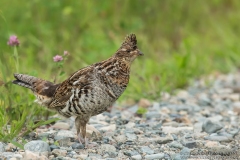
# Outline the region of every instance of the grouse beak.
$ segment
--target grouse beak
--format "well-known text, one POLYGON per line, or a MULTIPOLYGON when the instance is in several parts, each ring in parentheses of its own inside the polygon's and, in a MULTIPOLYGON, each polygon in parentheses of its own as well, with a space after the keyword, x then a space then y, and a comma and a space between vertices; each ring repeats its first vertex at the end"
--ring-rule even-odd
POLYGON ((143 56, 144 55, 143 52, 140 51, 138 52, 139 56, 143 56))

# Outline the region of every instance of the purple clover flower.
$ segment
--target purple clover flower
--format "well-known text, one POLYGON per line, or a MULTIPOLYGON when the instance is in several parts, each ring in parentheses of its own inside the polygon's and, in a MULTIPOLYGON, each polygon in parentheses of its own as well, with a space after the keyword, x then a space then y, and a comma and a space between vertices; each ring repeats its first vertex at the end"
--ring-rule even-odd
POLYGON ((68 51, 64 51, 64 56, 68 55, 70 53, 68 51))
POLYGON ((18 46, 20 43, 17 36, 15 35, 11 35, 7 43, 9 46, 18 46))
POLYGON ((59 62, 63 60, 63 57, 59 55, 57 55, 53 57, 53 61, 55 62, 59 62))

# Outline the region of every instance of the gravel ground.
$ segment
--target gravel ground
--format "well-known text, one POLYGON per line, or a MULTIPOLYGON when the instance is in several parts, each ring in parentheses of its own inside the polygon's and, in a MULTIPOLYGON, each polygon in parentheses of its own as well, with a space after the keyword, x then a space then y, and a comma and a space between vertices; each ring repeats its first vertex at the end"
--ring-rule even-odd
POLYGON ((183 160, 216 159, 240 159, 240 136, 239 132, 240 120, 239 116, 240 112, 240 73, 234 74, 213 76, 207 79, 207 84, 202 80, 197 81, 185 90, 178 90, 173 96, 167 93, 163 93, 160 101, 151 102, 145 99, 141 99, 139 103, 130 106, 121 110, 118 104, 112 108, 111 113, 107 112, 91 118, 87 130, 87 135, 90 139, 90 143, 87 149, 81 144, 76 141, 76 130, 74 124, 74 118, 67 119, 59 121, 51 126, 43 126, 30 134, 26 137, 28 141, 24 146, 24 150, 18 149, 10 143, 6 144, 0 142, 0 158, 13 160, 26 159, 36 159, 43 160, 47 159, 60 160, 68 160, 85 159, 90 160, 99 159, 116 160, 114 159, 124 160, 131 159, 135 160, 148 159, 183 160), (136 112, 139 106, 143 107, 147 109, 147 113, 141 117, 136 112))

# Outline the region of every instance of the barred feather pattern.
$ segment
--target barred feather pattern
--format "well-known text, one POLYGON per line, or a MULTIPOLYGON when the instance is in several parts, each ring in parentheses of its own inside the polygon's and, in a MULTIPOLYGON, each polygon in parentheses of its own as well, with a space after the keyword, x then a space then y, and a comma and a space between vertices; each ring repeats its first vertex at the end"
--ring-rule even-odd
POLYGON ((56 107, 60 114, 64 115, 65 117, 69 117, 72 115, 78 116, 89 115, 89 117, 99 114, 105 111, 116 101, 126 88, 129 81, 129 68, 124 70, 120 68, 122 62, 118 61, 112 58, 97 64, 96 64, 84 69, 79 72, 77 72, 62 84, 57 90, 55 95, 56 99, 50 104, 50 108, 52 107, 56 107), (65 104, 59 103, 64 96, 69 95, 69 98, 65 104), (65 92, 64 95, 61 93, 65 92))

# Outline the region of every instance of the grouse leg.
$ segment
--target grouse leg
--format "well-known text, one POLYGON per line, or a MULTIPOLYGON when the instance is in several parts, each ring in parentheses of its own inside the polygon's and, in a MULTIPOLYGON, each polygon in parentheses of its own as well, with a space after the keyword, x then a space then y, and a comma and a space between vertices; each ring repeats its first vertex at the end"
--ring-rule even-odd
POLYGON ((86 136, 86 123, 88 122, 82 121, 81 120, 81 124, 80 128, 81 132, 80 131, 81 136, 83 139, 85 143, 85 147, 89 146, 88 145, 88 140, 86 136))
POLYGON ((88 120, 83 119, 83 117, 76 117, 75 121, 75 125, 77 130, 78 139, 81 144, 84 143, 86 148, 88 145, 88 140, 86 136, 86 125, 88 121, 89 118, 86 119, 88 120))
POLYGON ((80 134, 81 130, 80 131, 81 128, 80 117, 76 117, 75 121, 75 125, 77 132, 77 136, 80 144, 81 144, 85 141, 84 140, 81 136, 81 132, 80 134))

